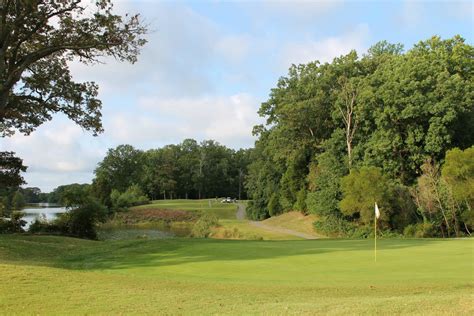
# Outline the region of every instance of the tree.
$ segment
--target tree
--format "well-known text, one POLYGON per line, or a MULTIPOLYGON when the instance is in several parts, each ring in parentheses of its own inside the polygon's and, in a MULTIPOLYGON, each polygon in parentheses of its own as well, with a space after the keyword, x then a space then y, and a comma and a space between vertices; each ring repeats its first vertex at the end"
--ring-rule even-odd
POLYGON ((469 235, 474 225, 474 146, 473 146, 463 151, 457 148, 451 150, 446 153, 445 163, 442 168, 441 173, 443 178, 450 190, 454 204, 453 207, 455 207, 460 215, 459 220, 463 222, 464 229, 469 235))
POLYGON ((0 152, 0 194, 8 188, 15 188, 25 183, 22 176, 21 176, 20 172, 25 172, 27 168, 23 164, 22 159, 14 156, 14 152, 0 152))
MULTIPOLYGON (((127 15, 123 17, 113 14, 111 0, 97 0, 95 11, 88 14, 86 5, 81 0, 61 1, 33 1, 1 0, 0 5, 0 136, 12 136, 17 130, 27 136, 40 125, 52 119, 52 115, 59 112, 64 114, 78 125, 96 135, 103 131, 101 120, 101 101, 97 98, 98 86, 93 82, 73 82, 68 63, 75 61, 87 64, 99 63, 103 57, 112 57, 121 61, 135 62, 142 46, 147 42, 144 38, 146 30, 138 15, 127 15)), ((27 170, 11 152, 0 152, 1 186, 18 186, 24 182, 19 172, 27 170)))
POLYGON ((113 188, 121 192, 125 192, 128 188, 134 184, 139 184, 142 182, 144 166, 144 155, 143 151, 136 149, 130 145, 120 145, 113 149, 109 149, 106 156, 98 165, 94 172, 96 177, 94 180, 93 184, 95 188, 95 192, 106 205, 110 205, 110 194, 113 188))
POLYGON ((474 95, 473 64, 474 48, 458 35, 451 39, 443 40, 437 36, 419 43, 405 54, 393 57, 380 64, 377 70, 368 78, 367 92, 360 98, 365 107, 367 130, 373 131, 367 136, 364 152, 365 159, 371 164, 383 168, 385 172, 407 184, 412 184, 419 174, 421 166, 428 156, 440 162, 444 157, 446 151, 454 147, 465 148, 471 146, 474 139, 474 95))
POLYGON ((13 209, 17 210, 21 210, 25 205, 25 199, 22 193, 19 190, 15 192, 13 196, 12 203, 13 209))
POLYGON ((440 230, 443 237, 447 236, 449 237, 452 230, 459 236, 459 223, 457 211, 458 211, 453 202, 452 192, 444 179, 440 177, 440 166, 429 159, 421 166, 422 173, 417 182, 412 193, 419 211, 423 218, 423 222, 433 224, 435 228, 440 230))
POLYGON ((97 0, 94 12, 88 13, 85 3, 79 0, 65 1, 27 1, 3 0, 0 4, 0 135, 6 136, 14 134, 16 130, 27 135, 40 125, 52 118, 52 114, 62 112, 83 128, 96 134, 102 132, 101 117, 101 102, 97 99, 98 87, 94 82, 77 83, 72 80, 68 63, 74 61, 90 64, 98 63, 102 57, 110 56, 122 61, 135 62, 140 49, 146 42, 143 37, 146 32, 139 15, 121 17, 112 13, 112 2, 108 0, 97 0))
POLYGON ((381 209, 381 220, 386 222, 389 218, 391 213, 391 207, 390 203, 391 197, 391 185, 389 179, 383 175, 380 168, 372 167, 363 167, 358 170, 352 170, 350 174, 341 179, 341 186, 343 197, 339 205, 343 214, 347 216, 353 216, 360 219, 362 223, 367 224, 371 223, 374 218, 374 204, 376 201, 381 209))

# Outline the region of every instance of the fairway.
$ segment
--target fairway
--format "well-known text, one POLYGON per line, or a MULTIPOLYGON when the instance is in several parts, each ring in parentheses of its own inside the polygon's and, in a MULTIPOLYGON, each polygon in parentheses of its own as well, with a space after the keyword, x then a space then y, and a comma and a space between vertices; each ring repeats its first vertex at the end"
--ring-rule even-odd
POLYGON ((116 241, 99 242, 57 237, 21 236, 0 236, 0 310, 5 313, 36 314, 115 314, 119 313, 142 314, 299 314, 409 313, 422 314, 472 314, 474 282, 473 269, 473 239, 444 240, 435 239, 411 240, 380 240, 379 245, 378 262, 374 263, 372 241, 362 240, 245 241, 184 239, 116 241))

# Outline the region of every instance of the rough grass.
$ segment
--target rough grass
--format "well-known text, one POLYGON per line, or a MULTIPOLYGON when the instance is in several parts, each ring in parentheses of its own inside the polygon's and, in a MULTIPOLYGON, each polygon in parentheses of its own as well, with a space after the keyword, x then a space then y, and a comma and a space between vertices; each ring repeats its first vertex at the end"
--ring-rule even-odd
POLYGON ((245 220, 220 220, 219 222, 220 226, 213 228, 211 238, 224 239, 237 239, 256 240, 260 239, 265 240, 299 240, 300 238, 294 236, 279 232, 274 232, 263 229, 250 225, 249 221, 245 220))
POLYGON ((31 236, 0 236, 0 310, 2 314, 207 314, 340 314, 376 314, 473 315, 473 253, 474 239, 443 240, 379 240, 378 263, 373 260, 372 242, 367 240, 251 241, 180 239, 95 242, 59 237, 31 236))
POLYGON ((131 209, 138 210, 143 209, 154 210, 152 209, 160 210, 164 209, 169 210, 175 210, 194 211, 205 212, 216 216, 221 219, 235 219, 237 208, 237 204, 231 203, 220 203, 220 200, 212 199, 190 200, 181 200, 157 200, 153 201, 149 204, 138 206, 131 209))
POLYGON ((296 211, 292 211, 276 216, 267 219, 262 222, 264 225, 279 227, 296 231, 300 232, 317 237, 321 237, 321 235, 317 234, 314 230, 313 222, 317 219, 315 215, 304 215, 300 212, 296 211))

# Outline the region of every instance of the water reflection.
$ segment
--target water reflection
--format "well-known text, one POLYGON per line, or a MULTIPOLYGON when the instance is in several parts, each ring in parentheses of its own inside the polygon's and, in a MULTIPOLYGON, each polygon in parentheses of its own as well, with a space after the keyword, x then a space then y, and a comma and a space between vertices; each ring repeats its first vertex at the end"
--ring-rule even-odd
POLYGON ((41 217, 49 221, 56 219, 58 215, 67 211, 65 207, 62 207, 56 204, 44 203, 38 203, 34 204, 28 204, 28 206, 21 211, 25 213, 25 215, 23 218, 27 223, 23 229, 28 229, 30 225, 34 222, 36 218, 41 217))

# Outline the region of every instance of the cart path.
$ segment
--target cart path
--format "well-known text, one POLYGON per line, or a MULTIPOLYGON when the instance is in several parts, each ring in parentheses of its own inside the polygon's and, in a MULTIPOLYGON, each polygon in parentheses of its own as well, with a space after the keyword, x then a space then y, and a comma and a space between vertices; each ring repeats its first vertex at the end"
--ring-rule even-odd
POLYGON ((245 209, 245 205, 239 203, 237 206, 236 219, 239 220, 245 220, 246 214, 245 209))

